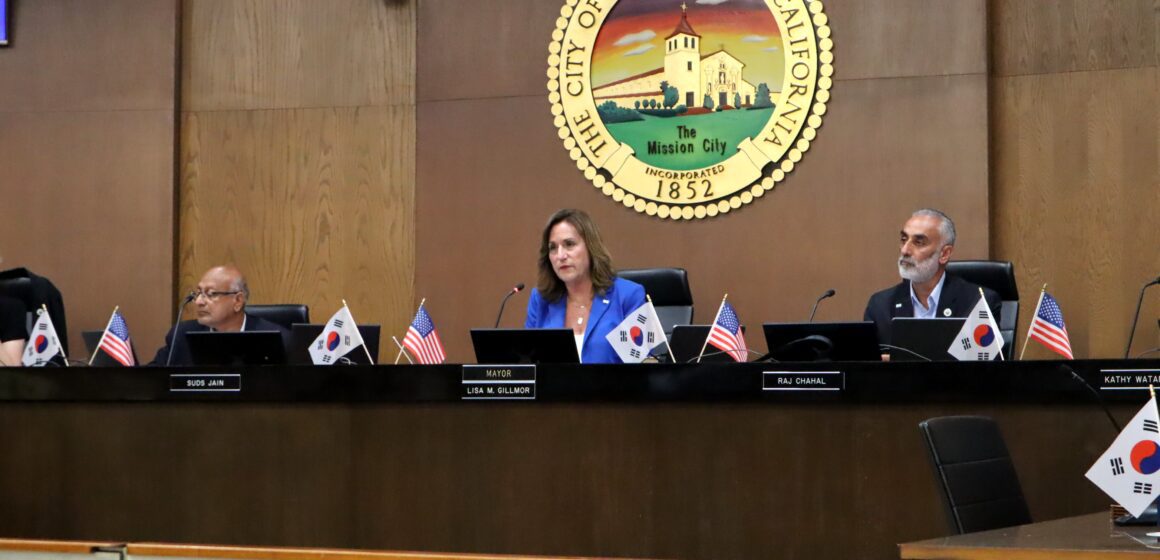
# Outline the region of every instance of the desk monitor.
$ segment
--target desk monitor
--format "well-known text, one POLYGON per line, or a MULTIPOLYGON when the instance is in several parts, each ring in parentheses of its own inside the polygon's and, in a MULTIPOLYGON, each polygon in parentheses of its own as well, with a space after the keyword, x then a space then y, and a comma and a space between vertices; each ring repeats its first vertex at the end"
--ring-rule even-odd
POLYGON ((891 345, 897 347, 888 350, 892 361, 957 361, 957 359, 948 353, 948 349, 962 328, 966 318, 917 318, 897 317, 891 320, 891 345))
POLYGON ((471 336, 478 364, 529 364, 552 363, 580 363, 574 335, 572 329, 471 329, 471 336))
MULTIPOLYGON (((291 327, 291 347, 287 352, 289 363, 296 365, 313 365, 309 352, 310 346, 324 330, 325 324, 294 323, 291 327)), ((367 350, 357 347, 346 354, 345 358, 358 365, 372 365, 378 362, 379 355, 381 326, 377 324, 357 325, 367 350), (368 350, 373 361, 368 361, 367 354, 368 350)))
MULTIPOLYGON (((700 363, 736 363, 731 355, 713 346, 705 344, 712 325, 676 325, 669 341, 670 347, 677 363, 695 363, 704 348, 704 354, 701 358, 700 363)), ((744 325, 741 331, 744 335, 744 325)), ((747 356, 745 361, 749 361, 747 356)))
MULTIPOLYGON (((91 364, 96 367, 122 367, 123 365, 105 352, 95 352, 104 332, 103 330, 87 330, 82 332, 82 336, 88 350, 90 356, 96 355, 91 364)), ((140 363, 137 356, 135 347, 130 345, 134 365, 140 363)))
POLYGON ((765 323, 763 327, 770 358, 780 361, 880 361, 881 357, 875 324, 871 321, 850 322, 780 323, 765 323))
POLYGON ((190 353, 192 364, 199 366, 222 365, 278 365, 287 363, 282 334, 277 331, 245 331, 237 332, 195 331, 185 333, 186 340, 190 353))

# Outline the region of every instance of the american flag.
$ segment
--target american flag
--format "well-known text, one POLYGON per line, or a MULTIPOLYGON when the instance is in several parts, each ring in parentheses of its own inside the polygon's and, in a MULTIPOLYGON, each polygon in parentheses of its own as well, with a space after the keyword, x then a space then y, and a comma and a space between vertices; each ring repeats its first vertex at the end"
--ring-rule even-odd
POLYGON ((716 320, 709 333, 708 344, 725 352, 736 361, 745 362, 748 358, 748 352, 738 317, 733 307, 727 301, 723 303, 716 320))
POLYGON ((136 365, 128 328, 123 316, 118 311, 114 311, 106 330, 98 347, 124 366, 132 366, 136 365))
POLYGON ((403 346, 411 352, 418 360, 420 364, 441 364, 445 359, 444 350, 432 320, 425 308, 421 305, 403 340, 403 346))
POLYGON ((1030 338, 1038 341, 1053 351, 1069 359, 1074 359, 1062 313, 1055 299, 1049 294, 1044 292, 1038 310, 1031 324, 1028 334, 1030 338))

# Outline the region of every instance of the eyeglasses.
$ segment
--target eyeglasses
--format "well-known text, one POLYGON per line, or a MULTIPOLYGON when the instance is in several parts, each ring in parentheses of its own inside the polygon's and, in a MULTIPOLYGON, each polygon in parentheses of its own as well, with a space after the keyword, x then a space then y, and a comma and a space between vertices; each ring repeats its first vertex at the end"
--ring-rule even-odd
POLYGON ((229 295, 234 295, 242 292, 236 290, 234 291, 198 290, 190 291, 189 295, 193 301, 203 297, 210 301, 215 301, 222 296, 229 295))

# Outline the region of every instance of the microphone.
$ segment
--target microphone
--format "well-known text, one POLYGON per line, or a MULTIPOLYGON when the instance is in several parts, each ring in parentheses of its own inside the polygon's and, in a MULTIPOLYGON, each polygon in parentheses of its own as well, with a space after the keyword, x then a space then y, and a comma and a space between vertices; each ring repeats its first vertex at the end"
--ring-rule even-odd
POLYGON ((1137 305, 1131 327, 1128 342, 1124 354, 1124 359, 1128 359, 1132 342, 1137 325, 1145 292, 1148 288, 1154 285, 1160 284, 1160 276, 1143 285, 1141 289, 1137 305))
POLYGON ((165 367, 169 367, 171 363, 174 351, 178 341, 178 336, 177 327, 181 320, 184 309, 188 304, 196 299, 193 291, 184 298, 177 310, 177 316, 172 330, 173 335, 169 343, 169 352, 165 363, 165 367))
POLYGON ((525 288, 525 283, 518 283, 509 291, 508 291, 502 300, 501 303, 495 324, 495 328, 498 328, 501 320, 504 309, 509 298, 525 288))
POLYGON ((1102 408, 1115 430, 1117 435, 1123 430, 1111 413, 1106 403, 1098 391, 1073 369, 1066 364, 1060 363, 1059 368, 1064 370, 1069 373, 1071 377, 1082 385, 1095 396, 1097 402, 1102 408))
POLYGON ((822 300, 826 299, 835 295, 836 291, 833 289, 829 289, 818 298, 815 303, 811 311, 810 317, 808 322, 812 323, 818 306, 822 300))

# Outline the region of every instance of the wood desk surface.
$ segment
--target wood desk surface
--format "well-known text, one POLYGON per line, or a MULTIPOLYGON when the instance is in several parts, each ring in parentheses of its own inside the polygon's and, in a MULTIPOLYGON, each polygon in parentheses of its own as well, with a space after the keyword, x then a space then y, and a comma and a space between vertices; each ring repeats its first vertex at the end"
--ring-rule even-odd
POLYGON ((1148 556, 1155 558, 1160 554, 1160 540, 1145 534, 1160 530, 1154 526, 1139 526, 1121 527, 1113 525, 1108 511, 996 530, 933 539, 899 545, 902 559, 981 560, 1011 559, 1016 560, 1036 560, 1059 559, 1077 560, 1148 556))

